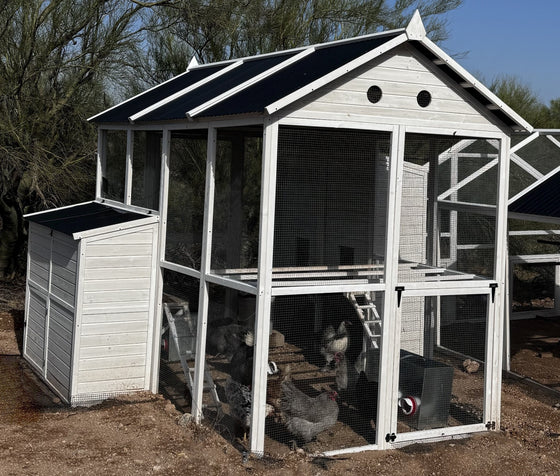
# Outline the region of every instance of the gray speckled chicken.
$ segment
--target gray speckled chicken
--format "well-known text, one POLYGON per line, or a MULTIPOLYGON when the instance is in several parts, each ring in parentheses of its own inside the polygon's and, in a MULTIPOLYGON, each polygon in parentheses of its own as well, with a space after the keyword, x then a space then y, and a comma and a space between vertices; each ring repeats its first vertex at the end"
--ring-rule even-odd
POLYGON ((338 418, 339 408, 336 400, 337 392, 324 392, 315 397, 310 397, 297 388, 290 379, 285 378, 281 384, 282 394, 280 403, 282 419, 290 433, 299 438, 305 442, 309 442, 315 438, 318 434, 328 429, 334 425, 338 418))
POLYGON ((342 321, 336 331, 334 329, 330 324, 323 332, 321 340, 321 347, 320 351, 325 359, 326 363, 322 370, 323 371, 328 371, 331 367, 332 362, 334 361, 334 357, 337 352, 345 353, 348 347, 349 337, 347 329, 347 325, 352 324, 348 321, 342 321))

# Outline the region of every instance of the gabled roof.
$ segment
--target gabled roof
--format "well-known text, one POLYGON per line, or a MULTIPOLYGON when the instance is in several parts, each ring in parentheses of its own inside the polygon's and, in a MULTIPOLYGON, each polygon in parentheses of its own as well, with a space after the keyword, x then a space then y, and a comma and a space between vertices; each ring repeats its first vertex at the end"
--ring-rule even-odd
POLYGON ((449 77, 508 126, 518 130, 532 130, 531 126, 427 38, 419 13, 417 11, 406 29, 399 29, 365 36, 263 55, 205 65, 193 65, 184 73, 89 119, 97 123, 156 122, 247 114, 271 114, 304 97, 308 94, 405 42, 409 42, 422 54, 428 57, 449 77))

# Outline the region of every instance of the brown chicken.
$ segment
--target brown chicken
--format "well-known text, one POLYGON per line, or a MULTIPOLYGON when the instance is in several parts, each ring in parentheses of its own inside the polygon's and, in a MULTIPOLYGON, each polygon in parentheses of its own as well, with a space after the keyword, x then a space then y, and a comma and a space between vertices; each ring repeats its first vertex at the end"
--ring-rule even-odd
POLYGON ((311 441, 320 433, 328 429, 334 425, 338 418, 339 408, 336 400, 337 392, 324 392, 315 397, 310 397, 297 388, 287 374, 281 384, 282 392, 280 403, 282 418, 289 432, 301 440, 306 443, 311 441))

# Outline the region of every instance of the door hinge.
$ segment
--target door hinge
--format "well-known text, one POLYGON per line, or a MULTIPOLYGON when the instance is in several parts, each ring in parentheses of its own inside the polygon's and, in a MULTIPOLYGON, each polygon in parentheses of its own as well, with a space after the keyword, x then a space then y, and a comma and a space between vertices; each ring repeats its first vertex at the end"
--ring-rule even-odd
POLYGON ((388 433, 385 438, 386 442, 394 442, 396 438, 396 434, 394 433, 388 434, 390 433, 388 433))

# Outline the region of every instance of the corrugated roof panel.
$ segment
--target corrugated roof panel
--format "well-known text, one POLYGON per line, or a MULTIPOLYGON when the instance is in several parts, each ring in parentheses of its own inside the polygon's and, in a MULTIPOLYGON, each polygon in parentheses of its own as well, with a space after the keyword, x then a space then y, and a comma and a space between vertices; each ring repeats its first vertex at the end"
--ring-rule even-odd
POLYGON ((218 65, 194 69, 180 75, 148 91, 120 104, 93 118, 92 122, 100 123, 107 122, 128 122, 128 118, 134 114, 171 95, 196 83, 228 66, 227 62, 218 65))
POLYGON ((319 48, 313 53, 292 64, 218 104, 202 112, 196 117, 221 116, 225 115, 263 112, 265 107, 351 61, 391 40, 403 32, 398 31, 392 34, 365 38, 360 41, 347 42, 319 48))
POLYGON ((115 208, 96 202, 82 204, 72 207, 51 210, 29 216, 28 220, 55 230, 68 235, 75 233, 131 221, 146 218, 148 215, 123 210, 115 208))
POLYGON ((269 56, 257 59, 248 60, 244 64, 190 92, 183 96, 174 100, 159 108, 137 119, 136 122, 149 121, 159 121, 179 119, 184 119, 187 112, 192 109, 206 102, 273 67, 293 56, 300 51, 292 51, 288 53, 269 56))
POLYGON ((560 218, 560 173, 556 173, 540 184, 510 204, 508 208, 510 212, 560 218))

